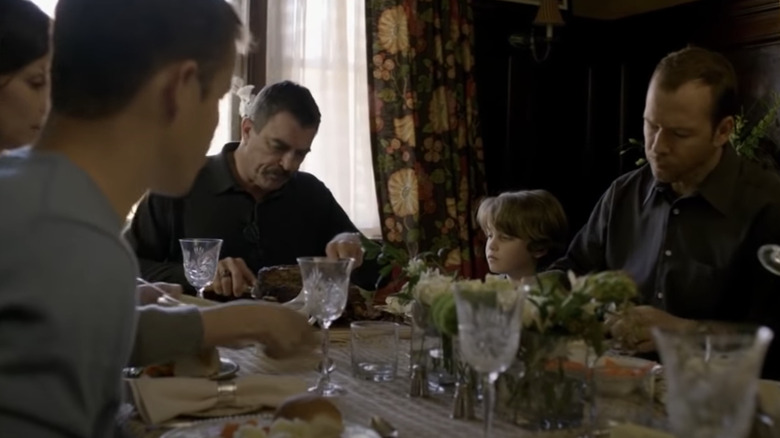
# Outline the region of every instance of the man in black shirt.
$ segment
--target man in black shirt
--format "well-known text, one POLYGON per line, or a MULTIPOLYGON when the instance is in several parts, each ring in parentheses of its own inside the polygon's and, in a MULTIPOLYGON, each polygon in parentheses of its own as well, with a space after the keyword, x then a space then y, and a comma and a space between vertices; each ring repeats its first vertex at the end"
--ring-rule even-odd
MULTIPOLYGON (((669 55, 659 63, 649 85, 644 115, 645 149, 649 165, 618 178, 600 199, 587 223, 574 238, 565 257, 553 264, 552 269, 572 270, 578 274, 611 269, 625 270, 634 278, 640 289, 640 304, 626 320, 616 322, 612 327, 613 336, 626 337, 630 333, 639 351, 655 350, 650 330, 652 326, 686 329, 695 327, 703 321, 745 322, 768 325, 777 333, 780 328, 780 281, 760 266, 756 253, 761 244, 780 242, 780 181, 778 177, 739 157, 729 143, 736 110, 736 77, 732 66, 723 56, 700 48, 687 48, 669 55)), ((779 349, 771 348, 765 371, 777 377, 780 371, 770 364, 779 349)))
MULTIPOLYGON (((220 295, 239 296, 247 292, 255 281, 255 273, 262 267, 290 264, 296 264, 296 257, 321 255, 354 257, 358 266, 362 263, 362 250, 357 229, 323 183, 312 175, 298 170, 310 149, 320 123, 321 116, 317 105, 308 89, 292 82, 284 81, 266 87, 249 101, 241 128, 242 142, 226 144, 221 154, 209 158, 189 194, 179 199, 149 194, 143 198, 130 225, 123 233, 138 257, 143 277, 150 281, 163 281, 188 286, 183 270, 179 238, 219 238, 223 240, 221 255, 213 290, 220 295)), ((378 275, 375 265, 365 265, 354 272, 353 281, 365 289, 373 289, 378 275)))

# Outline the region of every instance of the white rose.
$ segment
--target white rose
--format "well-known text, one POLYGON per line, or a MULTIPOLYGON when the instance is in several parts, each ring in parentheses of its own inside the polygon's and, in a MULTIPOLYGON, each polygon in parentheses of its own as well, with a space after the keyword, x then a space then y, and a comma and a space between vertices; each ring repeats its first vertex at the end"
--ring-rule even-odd
POLYGON ((423 274, 426 269, 426 265, 424 261, 418 258, 414 258, 409 261, 406 269, 407 275, 415 277, 423 274))
POLYGON ((387 312, 396 315, 407 315, 411 314, 411 302, 407 302, 406 304, 401 304, 401 300, 395 296, 390 296, 386 298, 386 307, 383 309, 387 312))
POLYGON ((415 299, 424 304, 430 306, 434 302, 437 297, 444 294, 451 293, 453 279, 448 276, 441 275, 438 270, 429 270, 421 274, 419 281, 414 285, 413 295, 415 299))

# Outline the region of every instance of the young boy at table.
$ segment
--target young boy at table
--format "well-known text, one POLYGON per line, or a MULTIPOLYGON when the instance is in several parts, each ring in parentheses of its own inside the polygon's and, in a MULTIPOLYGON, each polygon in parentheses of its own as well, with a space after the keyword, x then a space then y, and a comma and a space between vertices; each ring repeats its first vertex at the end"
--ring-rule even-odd
POLYGON ((526 276, 533 275, 554 261, 565 250, 568 227, 566 215, 557 198, 545 190, 525 190, 521 191, 503 193, 496 197, 490 197, 483 200, 478 209, 477 220, 487 237, 485 250, 490 270, 496 274, 504 274, 515 282, 526 276))

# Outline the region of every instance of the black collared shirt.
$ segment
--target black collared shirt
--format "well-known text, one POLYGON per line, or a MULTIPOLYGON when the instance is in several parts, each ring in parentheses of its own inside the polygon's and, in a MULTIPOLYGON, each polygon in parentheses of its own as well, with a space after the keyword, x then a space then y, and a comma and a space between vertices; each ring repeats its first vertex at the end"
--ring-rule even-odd
MULTIPOLYGON (((767 324, 780 334, 780 278, 763 269, 757 258, 758 246, 768 243, 780 243, 780 178, 740 158, 727 146, 718 165, 705 179, 696 193, 679 198, 668 185, 657 183, 648 165, 622 176, 612 183, 597 204, 588 222, 574 238, 565 257, 554 263, 551 269, 573 270, 577 274, 606 270, 619 269, 627 271, 639 285, 642 304, 649 304, 682 318, 767 324)), ((779 368, 772 373, 780 375, 779 368)))
MULTIPOLYGON (((297 263, 295 258, 303 256, 322 256, 328 242, 338 233, 358 231, 324 184, 310 173, 298 172, 281 188, 258 202, 238 184, 229 163, 229 155, 237 148, 238 142, 225 145, 221 154, 210 157, 198 176, 189 194, 180 198, 151 195, 144 196, 130 225, 123 234, 138 256, 142 275, 147 281, 161 281, 182 284, 190 290, 183 271, 179 238, 218 238, 223 240, 220 257, 241 257, 254 273, 264 267, 297 263)), ((353 273, 353 281, 363 288, 373 289, 378 275, 374 265, 368 263, 353 273)))

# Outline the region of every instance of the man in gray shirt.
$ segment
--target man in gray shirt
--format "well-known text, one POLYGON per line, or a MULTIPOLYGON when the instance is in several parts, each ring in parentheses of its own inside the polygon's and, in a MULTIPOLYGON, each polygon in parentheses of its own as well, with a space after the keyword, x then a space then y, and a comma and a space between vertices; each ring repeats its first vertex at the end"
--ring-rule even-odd
POLYGON ((121 369, 129 363, 151 363, 242 339, 262 342, 270 355, 284 356, 312 348, 316 339, 304 317, 279 306, 240 302, 199 311, 195 308, 164 309, 149 305, 136 314, 138 268, 132 252, 119 236, 123 219, 135 200, 148 190, 173 195, 186 193, 202 163, 217 120, 218 100, 228 90, 238 42, 245 30, 227 1, 219 0, 59 0, 54 37, 52 113, 39 140, 28 153, 0 158, 0 205, 6 206, 0 220, 0 436, 109 438, 114 432, 114 417, 120 401, 121 369))

